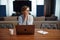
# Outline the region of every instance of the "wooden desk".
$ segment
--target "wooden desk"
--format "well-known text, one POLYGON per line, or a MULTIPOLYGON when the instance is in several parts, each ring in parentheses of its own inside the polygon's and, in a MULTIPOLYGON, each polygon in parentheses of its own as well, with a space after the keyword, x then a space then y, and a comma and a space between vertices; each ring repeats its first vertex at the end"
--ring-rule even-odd
MULTIPOLYGON (((55 30, 55 29, 45 29, 45 31, 47 31, 48 32, 48 34, 44 35, 43 34, 37 33, 38 30, 40 30, 40 29, 35 29, 35 34, 34 35, 13 35, 12 37, 9 33, 7 33, 8 36, 6 36, 6 34, 3 33, 4 35, 3 36, 0 36, 0 40, 60 40, 60 30, 55 30), (9 34, 9 35, 8 34, 9 34), (5 36, 4 36, 5 35, 5 36)), ((2 32, 0 31, 0 33, 2 32)))

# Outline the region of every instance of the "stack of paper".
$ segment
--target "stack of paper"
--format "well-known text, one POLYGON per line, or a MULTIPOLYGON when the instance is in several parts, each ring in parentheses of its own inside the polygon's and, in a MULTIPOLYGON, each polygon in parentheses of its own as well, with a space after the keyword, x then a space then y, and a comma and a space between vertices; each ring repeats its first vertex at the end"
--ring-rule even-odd
POLYGON ((40 30, 36 32, 43 34, 48 34, 48 32, 41 30, 40 30))

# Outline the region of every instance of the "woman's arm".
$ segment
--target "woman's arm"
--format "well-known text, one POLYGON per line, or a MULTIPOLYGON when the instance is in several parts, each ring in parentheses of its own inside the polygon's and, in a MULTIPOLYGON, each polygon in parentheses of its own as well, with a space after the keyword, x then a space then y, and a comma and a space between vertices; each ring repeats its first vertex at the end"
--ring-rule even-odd
POLYGON ((18 20, 19 25, 22 25, 22 17, 20 16, 19 15, 18 20))
POLYGON ((19 25, 26 25, 26 20, 22 20, 24 19, 20 16, 19 15, 18 21, 19 25))
POLYGON ((28 25, 33 25, 33 16, 30 15, 28 19, 29 19, 28 22, 27 26, 28 25))

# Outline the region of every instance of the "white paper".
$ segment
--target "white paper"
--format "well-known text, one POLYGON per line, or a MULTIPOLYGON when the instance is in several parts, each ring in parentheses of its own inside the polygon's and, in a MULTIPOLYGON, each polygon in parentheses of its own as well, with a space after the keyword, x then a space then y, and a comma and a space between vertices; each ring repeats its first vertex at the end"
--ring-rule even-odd
POLYGON ((41 30, 40 30, 36 32, 39 32, 37 33, 44 34, 48 34, 48 32, 41 30))

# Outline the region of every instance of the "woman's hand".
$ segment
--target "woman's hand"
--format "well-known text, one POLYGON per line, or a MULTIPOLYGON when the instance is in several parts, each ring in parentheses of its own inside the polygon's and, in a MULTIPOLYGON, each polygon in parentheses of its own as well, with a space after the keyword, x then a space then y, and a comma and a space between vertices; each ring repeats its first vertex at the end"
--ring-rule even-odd
POLYGON ((28 16, 27 14, 24 18, 24 21, 27 21, 28 20, 28 16))

